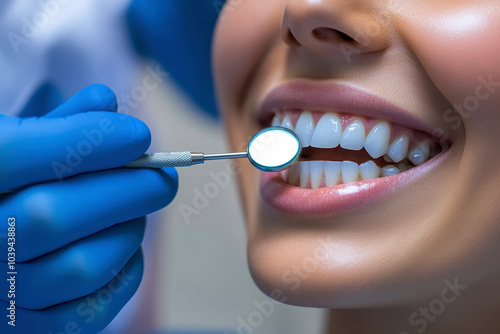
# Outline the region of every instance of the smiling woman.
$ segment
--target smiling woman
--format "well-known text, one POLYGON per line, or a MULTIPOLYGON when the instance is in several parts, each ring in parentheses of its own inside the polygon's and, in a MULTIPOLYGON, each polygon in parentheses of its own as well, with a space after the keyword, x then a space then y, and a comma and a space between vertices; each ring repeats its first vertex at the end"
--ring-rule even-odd
POLYGON ((499 164, 500 84, 500 0, 439 0, 430 2, 377 0, 356 1, 340 0, 246 0, 226 8, 218 23, 214 44, 214 68, 218 96, 233 148, 257 131, 271 125, 283 126, 296 132, 304 149, 297 163, 283 173, 258 172, 242 160, 239 179, 247 223, 249 267, 256 284, 271 297, 281 290, 280 300, 290 304, 330 309, 330 333, 497 333, 500 328, 500 262, 499 164), (291 280, 291 272, 301 274, 291 280))

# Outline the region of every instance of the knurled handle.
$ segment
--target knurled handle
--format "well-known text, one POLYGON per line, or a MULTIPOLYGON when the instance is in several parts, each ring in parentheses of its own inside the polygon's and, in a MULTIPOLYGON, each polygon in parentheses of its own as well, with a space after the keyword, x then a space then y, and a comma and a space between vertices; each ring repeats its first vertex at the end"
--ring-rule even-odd
POLYGON ((157 153, 145 154, 139 158, 123 166, 123 167, 128 168, 151 168, 174 167, 186 167, 192 165, 192 154, 188 151, 183 152, 177 152, 157 153))

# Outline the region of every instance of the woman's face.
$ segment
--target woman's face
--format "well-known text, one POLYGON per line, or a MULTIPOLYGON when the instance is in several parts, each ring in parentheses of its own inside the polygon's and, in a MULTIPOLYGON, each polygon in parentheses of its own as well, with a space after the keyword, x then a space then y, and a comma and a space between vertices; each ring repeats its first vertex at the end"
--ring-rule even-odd
POLYGON ((247 221, 249 266, 255 282, 268 295, 286 303, 309 306, 340 308, 392 305, 417 302, 439 294, 447 281, 468 285, 498 272, 500 248, 500 150, 498 146, 500 139, 500 1, 476 0, 401 1, 393 0, 228 0, 219 22, 214 43, 214 66, 218 95, 233 149, 242 149, 252 135, 261 128, 278 124, 295 129, 304 147, 301 161, 285 172, 273 173, 258 172, 246 161, 241 161, 239 179, 247 221))

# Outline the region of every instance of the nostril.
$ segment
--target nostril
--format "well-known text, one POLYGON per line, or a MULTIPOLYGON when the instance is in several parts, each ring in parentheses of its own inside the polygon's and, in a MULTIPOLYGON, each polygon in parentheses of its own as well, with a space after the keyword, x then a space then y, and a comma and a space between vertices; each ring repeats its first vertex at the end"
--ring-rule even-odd
POLYGON ((339 31, 337 31, 337 32, 343 40, 350 42, 354 41, 354 39, 349 36, 348 35, 343 33, 339 31))
POLYGON ((320 28, 318 28, 314 29, 312 33, 314 37, 322 41, 333 41, 337 39, 339 37, 343 40, 349 42, 351 42, 355 40, 343 32, 334 29, 323 27, 320 28))
POLYGON ((289 29, 287 33, 286 40, 286 42, 290 45, 294 45, 299 46, 300 44, 298 40, 295 37, 290 29, 289 29))

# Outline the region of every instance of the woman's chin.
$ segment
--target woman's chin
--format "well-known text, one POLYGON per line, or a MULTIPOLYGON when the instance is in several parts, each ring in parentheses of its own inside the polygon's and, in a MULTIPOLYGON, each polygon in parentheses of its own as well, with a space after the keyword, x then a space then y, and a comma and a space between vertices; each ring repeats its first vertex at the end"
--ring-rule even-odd
POLYGON ((396 285, 389 283, 395 279, 393 271, 397 265, 378 260, 379 256, 374 251, 370 254, 352 245, 336 240, 303 238, 288 235, 288 237, 271 239, 259 236, 257 240, 251 241, 248 248, 248 256, 250 271, 253 279, 262 292, 272 299, 286 304, 309 307, 334 308, 356 308, 387 304, 398 302, 403 294, 396 285))

